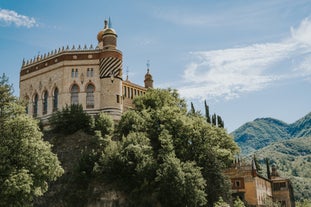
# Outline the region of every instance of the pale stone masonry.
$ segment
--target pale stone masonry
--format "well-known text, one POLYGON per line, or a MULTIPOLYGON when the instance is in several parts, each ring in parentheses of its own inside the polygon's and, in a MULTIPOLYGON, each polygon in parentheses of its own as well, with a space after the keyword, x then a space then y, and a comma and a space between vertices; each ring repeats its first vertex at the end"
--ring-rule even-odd
POLYGON ((70 48, 67 46, 40 56, 28 61, 23 61, 20 73, 20 97, 28 103, 26 109, 27 113, 42 120, 46 120, 53 112, 71 104, 82 104, 84 110, 90 114, 97 114, 100 112, 105 112, 111 115, 114 120, 119 120, 123 112, 132 107, 132 98, 143 95, 147 89, 153 87, 153 80, 149 70, 149 63, 147 66, 147 71, 144 82, 144 86, 132 83, 127 78, 123 81, 122 52, 117 49, 117 35, 114 29, 110 28, 108 21, 105 21, 105 26, 97 35, 98 44, 96 47, 90 46, 79 46, 70 48))

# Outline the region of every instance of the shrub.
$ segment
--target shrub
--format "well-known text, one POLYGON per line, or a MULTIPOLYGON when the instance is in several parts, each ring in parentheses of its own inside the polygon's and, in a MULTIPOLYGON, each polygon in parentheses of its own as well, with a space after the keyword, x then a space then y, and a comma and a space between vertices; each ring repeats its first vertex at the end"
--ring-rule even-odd
POLYGON ((85 112, 84 113, 82 105, 78 105, 75 104, 71 105, 67 105, 60 111, 55 112, 50 119, 50 123, 54 131, 60 133, 67 134, 71 134, 79 130, 82 130, 86 132, 91 132, 92 128, 92 117, 85 112))

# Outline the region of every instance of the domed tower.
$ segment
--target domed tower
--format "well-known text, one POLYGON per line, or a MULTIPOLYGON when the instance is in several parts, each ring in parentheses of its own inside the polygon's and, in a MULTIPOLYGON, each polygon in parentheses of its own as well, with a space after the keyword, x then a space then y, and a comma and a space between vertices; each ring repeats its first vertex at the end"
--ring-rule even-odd
POLYGON ((145 88, 153 88, 153 79, 151 74, 150 73, 150 68, 149 70, 150 64, 148 60, 147 65, 147 73, 146 73, 144 82, 145 84, 145 88))
POLYGON ((114 120, 119 120, 121 116, 122 112, 122 52, 117 49, 117 35, 114 29, 110 28, 111 27, 110 18, 108 23, 106 19, 104 28, 99 32, 97 36, 98 42, 98 46, 100 50, 99 59, 99 71, 101 87, 101 91, 100 106, 101 110, 111 115, 114 120))

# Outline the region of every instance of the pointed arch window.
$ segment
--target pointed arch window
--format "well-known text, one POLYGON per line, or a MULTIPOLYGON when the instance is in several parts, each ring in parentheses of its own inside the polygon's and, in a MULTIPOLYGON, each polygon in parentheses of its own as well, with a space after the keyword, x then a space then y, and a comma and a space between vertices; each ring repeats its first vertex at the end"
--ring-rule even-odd
POLYGON ((57 111, 58 107, 58 95, 59 93, 58 88, 56 88, 54 89, 53 104, 53 111, 57 111))
POLYGON ((34 98, 33 107, 33 117, 37 117, 38 111, 38 94, 35 94, 34 98))
POLYGON ((95 89, 94 85, 90 84, 89 84, 86 89, 86 108, 94 108, 94 91, 95 89))
POLYGON ((48 93, 49 92, 45 91, 43 97, 43 115, 47 114, 48 106, 48 93))
POLYGON ((79 104, 79 88, 77 84, 74 84, 71 89, 71 104, 79 104))

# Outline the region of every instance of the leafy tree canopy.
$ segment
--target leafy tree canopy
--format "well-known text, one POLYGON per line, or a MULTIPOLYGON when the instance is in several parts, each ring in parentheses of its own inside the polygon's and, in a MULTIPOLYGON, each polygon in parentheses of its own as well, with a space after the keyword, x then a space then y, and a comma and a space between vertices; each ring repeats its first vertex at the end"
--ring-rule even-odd
POLYGON ((185 101, 181 99, 175 90, 151 89, 143 96, 134 99, 135 109, 125 112, 116 128, 116 134, 120 136, 117 142, 111 141, 105 148, 94 170, 109 181, 122 186, 130 186, 126 191, 132 196, 133 206, 152 206, 159 202, 164 206, 212 206, 220 196, 228 200, 230 186, 222 172, 231 162, 238 149, 232 137, 228 135, 225 129, 211 126, 202 115, 194 115, 187 113, 185 101))
POLYGON ((8 79, 3 75, 0 81, 1 111, 0 118, 1 122, 0 139, 0 206, 31 206, 34 197, 40 196, 48 190, 48 182, 56 180, 63 172, 56 155, 51 152, 51 145, 48 143, 42 140, 42 134, 39 130, 37 121, 25 114, 23 107, 12 94, 12 91, 8 83, 8 79))

